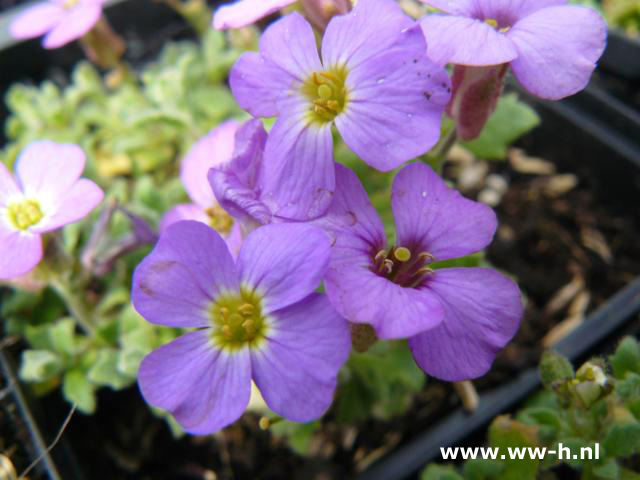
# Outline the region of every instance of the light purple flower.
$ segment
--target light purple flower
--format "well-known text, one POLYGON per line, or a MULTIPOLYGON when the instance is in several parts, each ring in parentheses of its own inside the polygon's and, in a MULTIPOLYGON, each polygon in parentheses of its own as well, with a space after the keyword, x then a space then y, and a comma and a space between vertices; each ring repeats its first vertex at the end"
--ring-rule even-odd
POLYGON ((10 32, 13 37, 20 40, 33 38, 44 35, 43 44, 44 48, 53 49, 58 48, 85 35, 98 21, 102 13, 102 5, 104 0, 48 0, 29 8, 12 22, 10 26, 10 32))
POLYGON ((41 141, 29 145, 21 153, 15 165, 16 178, 13 177, 4 165, 0 162, 0 253, 0 279, 15 278, 32 270, 42 259, 42 247, 41 234, 52 231, 83 218, 100 203, 104 194, 97 185, 88 179, 80 178, 85 164, 85 155, 78 146, 70 144, 58 144, 48 141, 41 141))
POLYGON ((415 163, 402 169, 393 181, 392 202, 397 232, 396 245, 389 248, 382 223, 355 174, 344 167, 338 165, 336 195, 326 217, 316 222, 336 236, 330 266, 325 277, 325 289, 333 305, 349 322, 371 324, 381 339, 408 338, 416 362, 426 373, 445 380, 456 381, 480 376, 488 370, 496 354, 515 335, 522 312, 519 288, 509 279, 493 270, 485 268, 440 268, 434 271, 429 267, 433 262, 457 258, 482 250, 492 240, 496 227, 496 217, 491 208, 465 198, 449 187, 426 165, 415 163))
POLYGON ((225 211, 220 208, 207 179, 207 175, 210 168, 230 162, 233 155, 235 143, 234 137, 240 125, 237 121, 230 120, 212 130, 193 145, 182 161, 181 170, 181 179, 184 187, 193 203, 177 205, 165 214, 160 223, 160 232, 164 231, 170 225, 182 220, 193 220, 202 222, 210 226, 220 233, 227 241, 231 250, 237 253, 242 238, 240 227, 225 211))
POLYGON ((388 171, 425 152, 436 143, 440 135, 441 116, 450 96, 450 82, 445 70, 432 64, 427 57, 424 37, 420 29, 393 0, 359 0, 351 13, 332 18, 322 40, 322 61, 319 56, 313 31, 309 23, 296 13, 287 16, 271 25, 262 36, 259 53, 247 53, 240 57, 229 75, 232 91, 238 103, 256 117, 278 117, 265 146, 266 168, 263 196, 265 202, 275 215, 298 220, 313 219, 323 214, 329 206, 335 187, 331 125, 335 124, 347 145, 368 164, 380 170, 388 171))
MULTIPOLYGON (((297 2, 297 0, 239 0, 229 5, 225 5, 216 10, 213 20, 213 27, 219 30, 223 29, 244 27, 297 2)), ((351 0, 299 0, 308 19, 317 27, 323 29, 333 15, 346 13, 350 8, 351 0)))
POLYGON ((260 225, 265 225, 274 221, 287 221, 274 216, 269 208, 264 202, 262 196, 265 170, 264 165, 264 151, 267 140, 267 134, 260 120, 250 120, 239 128, 236 134, 236 148, 232 159, 228 162, 217 165, 211 168, 208 173, 208 178, 210 187, 221 206, 243 225, 247 231, 260 225))
POLYGON ((434 14, 428 15, 421 20, 421 25, 427 40, 429 57, 436 63, 480 67, 509 64, 518 80, 529 92, 546 99, 558 99, 574 94, 585 87, 605 47, 607 28, 606 23, 597 12, 590 8, 569 5, 563 0, 424 0, 423 1, 450 14, 446 15, 434 14))
POLYGON ((331 249, 329 237, 319 228, 303 224, 268 225, 255 230, 247 237, 235 263, 221 237, 206 225, 192 221, 183 221, 170 226, 163 234, 153 251, 135 270, 133 284, 133 304, 146 319, 154 324, 197 329, 154 351, 142 361, 138 380, 143 395, 150 404, 169 411, 188 432, 207 435, 223 428, 241 416, 249 403, 251 379, 255 382, 268 406, 277 414, 295 422, 306 422, 320 417, 331 404, 337 382, 337 374, 350 353, 350 336, 346 321, 338 315, 324 295, 315 293, 328 264, 331 249))

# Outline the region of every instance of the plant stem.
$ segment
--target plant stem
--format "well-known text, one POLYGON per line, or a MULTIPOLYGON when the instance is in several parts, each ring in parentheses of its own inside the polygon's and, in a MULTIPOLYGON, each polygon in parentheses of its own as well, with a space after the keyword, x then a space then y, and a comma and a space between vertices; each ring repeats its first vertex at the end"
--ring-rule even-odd
POLYGON ((441 140, 434 151, 428 154, 424 157, 424 161, 429 165, 440 175, 442 174, 442 169, 447 158, 449 152, 456 142, 457 138, 457 132, 454 126, 441 140))
POLYGON ((97 334, 96 330, 90 319, 90 314, 85 302, 80 296, 73 292, 71 286, 55 273, 49 274, 49 284, 64 301, 69 311, 79 326, 89 335, 95 337, 97 334))

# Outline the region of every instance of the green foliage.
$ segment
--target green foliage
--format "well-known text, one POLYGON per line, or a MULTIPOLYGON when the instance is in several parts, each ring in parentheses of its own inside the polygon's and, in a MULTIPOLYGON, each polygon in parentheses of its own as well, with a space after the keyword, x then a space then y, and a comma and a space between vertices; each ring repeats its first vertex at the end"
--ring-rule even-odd
POLYGON ((379 342, 364 353, 352 353, 351 357, 341 373, 337 415, 339 420, 346 422, 361 421, 373 415, 379 418, 389 418, 402 412, 407 408, 414 394, 422 388, 425 380, 424 374, 416 365, 407 346, 404 342, 379 342))
POLYGON ((463 142, 462 145, 478 157, 487 159, 500 160, 505 159, 507 154, 507 148, 518 138, 534 128, 541 122, 535 111, 525 103, 520 101, 515 93, 511 93, 500 98, 496 110, 489 119, 479 137, 469 142, 463 142))
POLYGON ((96 181, 106 191, 102 211, 94 212, 88 219, 69 226, 49 239, 47 260, 24 282, 29 291, 15 290, 1 303, 0 317, 7 320, 6 332, 23 336, 30 347, 23 353, 20 374, 22 380, 32 383, 36 392, 43 393, 60 386, 66 399, 87 414, 96 409, 96 392, 102 387, 121 389, 134 384, 141 359, 152 350, 176 337, 180 332, 175 329, 155 327, 142 319, 132 307, 130 295, 132 271, 149 248, 138 248, 132 233, 132 217, 114 207, 119 206, 155 226, 168 208, 187 199, 179 178, 180 159, 197 139, 226 119, 242 115, 225 83, 230 67, 241 52, 229 46, 224 34, 209 28, 200 43, 182 42, 167 45, 157 60, 139 72, 128 72, 116 83, 103 79, 96 69, 86 62, 77 65, 71 76, 69 85, 61 88, 48 80, 38 87, 20 84, 10 87, 6 99, 11 114, 6 125, 8 143, 0 155, 0 160, 10 168, 23 147, 33 141, 46 139, 80 144, 88 156, 84 175, 96 181))
POLYGON ((640 454, 640 376, 636 373, 638 366, 638 340, 629 337, 623 339, 613 355, 609 357, 612 375, 606 375, 609 366, 600 358, 593 359, 580 367, 575 374, 570 363, 558 354, 547 352, 541 360, 540 374, 548 391, 533 397, 514 417, 504 416, 496 418, 489 429, 488 447, 499 448, 499 455, 505 454, 506 459, 483 459, 480 451, 477 459, 467 460, 462 467, 431 465, 423 472, 422 479, 509 480, 562 479, 554 468, 563 463, 581 472, 581 478, 588 480, 631 480, 640 478, 640 474, 630 467, 629 459, 640 454), (555 451, 556 454, 545 453, 544 459, 534 458, 528 452, 521 458, 511 460, 508 449, 537 447, 555 451), (569 457, 559 456, 560 444, 570 452, 569 457))

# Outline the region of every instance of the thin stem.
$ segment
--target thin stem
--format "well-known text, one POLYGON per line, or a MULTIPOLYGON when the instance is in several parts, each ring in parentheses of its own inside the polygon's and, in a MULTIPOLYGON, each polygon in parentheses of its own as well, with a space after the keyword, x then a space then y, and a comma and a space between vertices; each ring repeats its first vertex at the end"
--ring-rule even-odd
POLYGON ((64 301, 69 311, 80 327, 90 336, 96 336, 97 332, 90 319, 90 314, 85 302, 80 296, 73 292, 71 286, 55 273, 49 274, 49 284, 64 301))
POLYGON ((454 126, 439 143, 436 149, 425 156, 425 162, 429 164, 438 174, 442 174, 442 169, 447 158, 449 152, 455 144, 457 140, 457 132, 454 126))

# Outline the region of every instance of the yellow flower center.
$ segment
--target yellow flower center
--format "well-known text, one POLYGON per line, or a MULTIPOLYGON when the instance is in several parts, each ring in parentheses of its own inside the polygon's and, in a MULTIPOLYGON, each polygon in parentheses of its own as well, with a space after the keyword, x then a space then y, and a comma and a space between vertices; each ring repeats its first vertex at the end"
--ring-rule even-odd
POLYGON ((507 26, 502 28, 501 29, 499 23, 496 19, 490 18, 489 19, 485 19, 484 22, 485 23, 494 29, 501 33, 507 33, 510 29, 512 27, 507 26))
POLYGON ((80 0, 64 0, 63 4, 63 8, 66 9, 70 9, 74 7, 78 2, 80 0))
POLYGON ((426 279, 435 272, 429 266, 435 259, 430 253, 422 251, 414 255, 409 248, 402 246, 391 247, 390 251, 384 250, 379 250, 373 258, 372 267, 373 272, 405 288, 416 288, 423 284, 426 279))
POLYGON ((8 216, 11 223, 17 230, 25 231, 30 227, 40 222, 44 215, 38 201, 30 199, 27 199, 20 202, 9 205, 8 210, 8 216))
POLYGON ((206 210, 206 212, 210 219, 209 224, 213 229, 220 233, 225 235, 229 234, 233 225, 233 219, 223 208, 217 205, 206 210))
POLYGON ((314 123, 325 124, 334 120, 336 116, 343 112, 348 102, 348 94, 346 86, 346 79, 348 75, 347 69, 343 67, 339 67, 329 71, 319 72, 314 72, 308 80, 302 85, 302 93, 311 101, 310 114, 311 118, 314 123))
POLYGON ((257 347, 265 340, 268 329, 268 320, 262 313, 261 298, 254 293, 243 290, 238 294, 231 294, 220 297, 211 308, 211 316, 214 328, 213 329, 212 338, 218 348, 233 351, 248 345, 251 349, 257 347))

